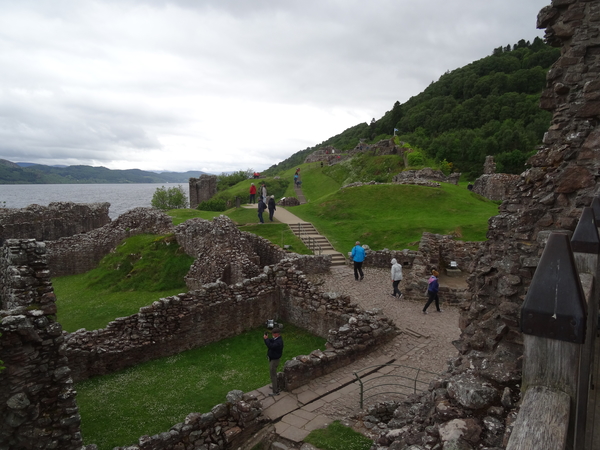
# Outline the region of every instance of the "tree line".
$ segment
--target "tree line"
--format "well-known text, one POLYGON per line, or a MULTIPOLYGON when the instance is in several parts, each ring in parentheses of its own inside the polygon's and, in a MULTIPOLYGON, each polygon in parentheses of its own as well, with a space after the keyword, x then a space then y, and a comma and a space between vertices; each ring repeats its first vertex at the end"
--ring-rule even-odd
POLYGON ((437 82, 433 82, 422 92, 402 104, 398 101, 380 119, 354 126, 314 147, 298 152, 287 160, 269 169, 286 170, 320 147, 331 145, 343 151, 352 149, 362 140, 368 143, 391 137, 395 133, 401 141, 421 150, 430 159, 451 162, 455 170, 463 173, 468 178, 474 178, 481 174, 486 155, 494 155, 499 172, 522 173, 526 159, 535 152, 550 124, 552 114, 539 108, 540 95, 545 85, 546 73, 560 54, 560 50, 547 45, 538 37, 532 42, 521 40, 516 44, 494 49, 491 55, 460 68, 443 74, 437 82))

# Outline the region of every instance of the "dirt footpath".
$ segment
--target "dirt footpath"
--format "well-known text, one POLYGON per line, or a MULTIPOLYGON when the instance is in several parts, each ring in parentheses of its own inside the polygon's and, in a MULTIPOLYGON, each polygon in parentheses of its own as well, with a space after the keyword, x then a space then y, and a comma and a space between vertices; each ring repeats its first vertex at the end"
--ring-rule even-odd
MULTIPOLYGON (((362 282, 355 282, 352 267, 332 267, 331 273, 307 276, 312 282, 322 287, 325 292, 335 292, 348 295, 362 308, 368 310, 380 308, 386 316, 390 317, 403 332, 390 342, 382 346, 365 359, 364 364, 367 365, 372 356, 386 355, 396 359, 395 363, 419 368, 428 371, 438 373, 445 371, 448 359, 459 354, 451 342, 459 338, 458 318, 459 314, 456 308, 444 304, 444 299, 440 296, 442 313, 436 312, 434 303, 429 307, 427 316, 422 313, 422 309, 427 299, 424 295, 419 301, 393 299, 390 269, 364 268, 365 277, 362 282)), ((332 418, 341 419, 347 418, 357 412, 356 399, 342 397, 327 411, 321 411, 332 418)), ((360 365, 362 359, 354 363, 360 365)), ((454 284, 462 281, 452 280, 454 284)), ((439 283, 444 286, 443 278, 439 283)), ((399 290, 403 291, 401 282, 399 290)))

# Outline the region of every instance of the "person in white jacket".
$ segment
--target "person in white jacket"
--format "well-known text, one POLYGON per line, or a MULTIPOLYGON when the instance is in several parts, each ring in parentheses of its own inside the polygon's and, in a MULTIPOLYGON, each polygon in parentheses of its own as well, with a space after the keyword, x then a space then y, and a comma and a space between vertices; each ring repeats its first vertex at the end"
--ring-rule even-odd
POLYGON ((402 265, 398 263, 396 259, 392 259, 391 262, 392 265, 391 270, 391 277, 392 281, 393 289, 392 297, 400 299, 403 295, 399 289, 399 284, 402 279, 402 265))

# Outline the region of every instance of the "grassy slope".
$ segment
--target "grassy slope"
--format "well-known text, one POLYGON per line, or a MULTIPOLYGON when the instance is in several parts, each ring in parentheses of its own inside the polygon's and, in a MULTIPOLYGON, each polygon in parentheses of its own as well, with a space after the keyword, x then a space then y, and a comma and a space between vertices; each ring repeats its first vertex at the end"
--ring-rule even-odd
MULTIPOLYGON (((337 250, 346 253, 357 239, 377 251, 385 248, 398 250, 406 248, 416 249, 423 231, 442 234, 454 234, 460 239, 470 241, 480 241, 486 238, 488 219, 497 213, 497 204, 467 190, 464 183, 457 186, 444 183, 438 188, 409 185, 395 185, 391 184, 356 187, 340 190, 340 182, 346 175, 330 168, 321 168, 319 163, 301 164, 302 188, 308 203, 289 210, 304 220, 311 222, 328 238, 337 250), (335 175, 335 179, 327 174, 335 175)), ((281 175, 293 176, 294 169, 281 175)))
POLYGON ((188 291, 183 278, 194 260, 183 252, 171 236, 138 235, 125 240, 116 250, 105 257, 97 268, 84 274, 53 278, 53 285, 57 298, 58 318, 65 330, 72 332, 80 328, 91 330, 102 328, 117 317, 123 317, 136 313, 140 307, 148 305, 160 298, 188 291))

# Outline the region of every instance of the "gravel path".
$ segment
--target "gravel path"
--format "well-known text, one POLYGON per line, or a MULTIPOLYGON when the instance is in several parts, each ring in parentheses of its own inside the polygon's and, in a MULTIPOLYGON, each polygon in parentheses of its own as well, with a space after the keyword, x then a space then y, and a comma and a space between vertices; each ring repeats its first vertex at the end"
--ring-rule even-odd
MULTIPOLYGON (((383 345, 369 356, 352 364, 359 367, 369 366, 369 361, 379 356, 385 355, 396 359, 395 363, 418 368, 428 371, 438 373, 445 371, 448 359, 459 354, 451 342, 459 338, 458 320, 459 316, 458 309, 444 304, 440 296, 442 313, 437 313, 433 304, 429 308, 427 316, 421 313, 426 300, 425 296, 418 300, 397 300, 391 296, 392 290, 390 271, 386 269, 368 268, 364 269, 365 277, 362 282, 355 282, 352 267, 343 266, 331 268, 331 273, 307 276, 314 283, 321 286, 327 293, 331 291, 350 296, 358 305, 367 310, 378 308, 394 321, 403 332, 389 343, 383 345)), ((332 418, 343 420, 351 416, 358 411, 355 396, 342 396, 335 402, 330 404, 320 412, 332 418)), ((378 400, 390 399, 388 395, 378 400)), ((443 278, 439 284, 444 285, 443 278)), ((402 291, 402 282, 399 289, 402 291)))

